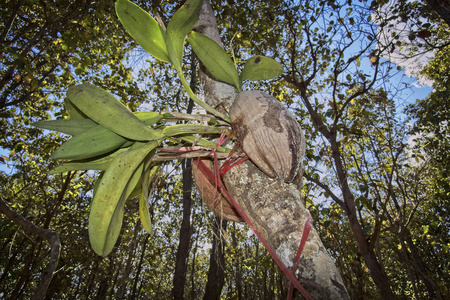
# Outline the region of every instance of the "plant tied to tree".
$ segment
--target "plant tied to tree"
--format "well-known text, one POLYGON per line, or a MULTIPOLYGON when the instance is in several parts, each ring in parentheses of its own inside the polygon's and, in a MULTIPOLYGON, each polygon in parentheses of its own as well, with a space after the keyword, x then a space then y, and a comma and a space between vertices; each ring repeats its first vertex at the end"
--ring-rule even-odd
MULTIPOLYGON (((301 182, 302 172, 301 164, 305 149, 305 138, 297 121, 277 99, 261 91, 242 91, 243 82, 247 80, 264 80, 279 77, 283 72, 283 66, 272 58, 258 55, 248 59, 240 73, 230 56, 218 44, 208 37, 192 30, 197 21, 203 0, 189 0, 175 13, 166 28, 138 6, 127 0, 117 0, 116 12, 125 29, 147 52, 160 61, 170 63, 175 70, 183 87, 192 100, 207 112, 208 116, 152 112, 132 112, 111 94, 91 84, 74 85, 68 89, 65 105, 70 119, 34 123, 38 127, 61 132, 73 136, 52 154, 52 159, 63 160, 51 173, 79 170, 99 170, 100 175, 95 185, 89 220, 89 237, 92 248, 98 255, 107 256, 113 249, 121 231, 125 201, 139 196, 139 216, 146 231, 151 232, 151 224, 148 208, 149 187, 163 160, 180 158, 188 152, 193 154, 189 157, 203 157, 214 156, 214 173, 199 160, 194 164, 204 177, 197 176, 197 184, 200 190, 208 188, 209 192, 201 195, 208 204, 216 202, 219 194, 226 196, 224 201, 231 202, 238 213, 227 219, 235 221, 245 220, 255 232, 288 277, 306 298, 311 299, 298 282, 293 272, 288 270, 254 228, 248 219, 223 186, 219 172, 218 158, 243 160, 242 154, 235 155, 235 150, 207 138, 211 136, 235 134, 234 142, 257 167, 269 177, 286 183, 301 182), (233 86, 239 93, 230 109, 230 116, 223 114, 197 97, 189 85, 183 73, 182 61, 186 39, 198 57, 213 78, 233 86), (196 124, 172 124, 182 118, 199 120, 196 124), (208 124, 201 123, 207 118, 208 124)), ((226 219, 228 217, 219 210, 212 210, 226 219)), ((227 169, 235 164, 225 162, 227 169)), ((303 246, 306 239, 307 233, 302 240, 303 246)), ((294 271, 298 260, 294 264, 294 271)))

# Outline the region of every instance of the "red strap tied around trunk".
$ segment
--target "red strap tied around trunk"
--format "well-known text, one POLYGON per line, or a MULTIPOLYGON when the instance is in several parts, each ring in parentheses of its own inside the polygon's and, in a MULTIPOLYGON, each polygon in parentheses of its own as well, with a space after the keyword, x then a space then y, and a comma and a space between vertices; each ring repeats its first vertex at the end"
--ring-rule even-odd
POLYGON ((209 149, 214 157, 214 173, 206 166, 202 160, 198 159, 192 161, 206 177, 209 181, 214 181, 216 186, 216 191, 219 190, 227 196, 239 214, 249 226, 259 239, 277 264, 290 281, 288 296, 288 300, 291 300, 293 295, 294 287, 298 289, 305 299, 309 300, 313 300, 295 276, 294 274, 311 228, 312 218, 308 211, 308 218, 305 224, 299 248, 295 258, 293 267, 291 272, 286 266, 278 257, 267 242, 255 228, 248 217, 232 196, 227 191, 222 182, 223 176, 232 168, 248 159, 248 157, 239 158, 243 151, 241 150, 236 156, 237 145, 235 145, 220 168, 219 166, 216 151, 219 146, 221 145, 231 137, 233 133, 227 136, 226 135, 226 131, 224 129, 215 148, 211 149, 206 147, 186 147, 175 149, 160 148, 159 150, 170 152, 184 152, 205 149, 209 149))
POLYGON ((304 288, 297 279, 294 274, 311 228, 312 218, 308 211, 308 217, 304 227, 300 244, 294 263, 292 271, 288 269, 284 263, 279 258, 266 241, 256 229, 248 217, 232 196, 228 192, 224 186, 221 179, 231 168, 248 159, 248 157, 246 157, 239 159, 242 151, 232 158, 237 148, 235 146, 228 156, 223 165, 219 169, 217 157, 215 152, 218 146, 219 146, 231 136, 231 134, 225 139, 225 132, 223 132, 220 138, 216 148, 212 150, 214 157, 214 173, 206 166, 202 160, 198 159, 194 160, 194 163, 205 176, 211 180, 214 178, 216 189, 221 191, 225 195, 227 196, 239 214, 249 226, 259 239, 277 264, 290 281, 288 300, 292 299, 294 287, 298 289, 305 299, 312 300, 312 299, 304 288))

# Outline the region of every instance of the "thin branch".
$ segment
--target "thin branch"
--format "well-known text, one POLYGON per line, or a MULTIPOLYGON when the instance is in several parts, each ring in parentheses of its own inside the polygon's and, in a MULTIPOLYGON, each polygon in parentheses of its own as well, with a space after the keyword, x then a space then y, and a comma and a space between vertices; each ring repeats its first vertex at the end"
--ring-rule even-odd
POLYGON ((336 196, 327 185, 314 178, 308 174, 306 173, 304 173, 304 177, 308 180, 314 183, 320 187, 327 193, 328 193, 335 202, 345 210, 346 210, 346 208, 345 203, 336 196))
POLYGON ((36 300, 44 299, 53 275, 57 267, 59 259, 60 251, 60 242, 59 237, 57 233, 51 230, 42 228, 37 226, 10 208, 0 195, 0 211, 4 214, 15 223, 20 226, 25 230, 29 232, 37 235, 41 238, 47 240, 51 247, 50 255, 50 259, 42 274, 40 282, 34 294, 31 299, 36 300))

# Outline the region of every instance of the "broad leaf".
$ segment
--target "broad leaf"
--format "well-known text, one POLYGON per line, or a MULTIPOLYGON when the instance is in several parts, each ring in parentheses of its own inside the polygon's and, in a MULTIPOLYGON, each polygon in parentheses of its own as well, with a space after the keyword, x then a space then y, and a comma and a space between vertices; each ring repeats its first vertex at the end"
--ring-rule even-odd
POLYGON ((221 127, 215 127, 206 125, 190 124, 179 124, 175 125, 169 126, 163 129, 163 132, 164 136, 168 137, 172 136, 188 134, 195 134, 200 133, 204 134, 211 133, 221 133, 225 130, 229 130, 227 128, 221 127))
POLYGON ((41 121, 31 124, 34 126, 44 129, 56 131, 71 135, 79 134, 85 131, 99 125, 93 121, 89 119, 60 119, 58 120, 41 121))
POLYGON ((262 56, 254 56, 248 60, 245 64, 241 75, 243 80, 253 80, 253 81, 270 79, 278 77, 284 72, 284 68, 280 63, 273 59, 268 57, 262 56))
POLYGON ((118 0, 115 5, 117 15, 122 24, 131 36, 143 49, 156 58, 165 62, 169 62, 169 57, 164 38, 164 32, 155 19, 137 5, 127 0, 118 0))
POLYGON ((177 11, 173 16, 167 27, 166 36, 166 40, 169 56, 174 68, 178 71, 181 71, 181 66, 182 58, 184 50, 184 42, 188 33, 191 31, 198 19, 199 13, 203 0, 187 0, 177 11))
POLYGON ((212 76, 218 80, 234 85, 236 88, 240 89, 239 75, 231 58, 222 47, 208 37, 200 33, 192 32, 188 38, 188 40, 197 56, 212 76))
POLYGON ((57 166, 47 173, 49 174, 64 173, 62 172, 81 170, 106 170, 111 162, 115 156, 128 150, 129 149, 122 148, 108 155, 99 158, 97 157, 90 159, 78 160, 74 160, 67 162, 62 163, 57 166))
POLYGON ((101 125, 96 125, 96 126, 74 136, 70 139, 62 144, 51 156, 52 159, 86 159, 96 157, 113 151, 121 147, 127 140, 121 136, 101 125))
POLYGON ((139 202, 139 214, 141 222, 144 228, 148 233, 152 233, 152 229, 151 218, 148 209, 148 199, 150 195, 151 190, 150 192, 149 188, 153 179, 158 171, 160 166, 147 167, 142 177, 142 190, 139 202))
POLYGON ((82 85, 72 86, 68 89, 67 96, 72 103, 92 120, 118 134, 132 140, 143 141, 148 141, 161 138, 162 136, 160 132, 153 129, 141 121, 118 100, 112 95, 106 91, 100 88, 90 84, 80 84, 82 85))
POLYGON ((108 168, 103 175, 92 202, 89 223, 89 236, 91 245, 96 253, 102 256, 108 255, 112 250, 120 232, 123 215, 123 207, 126 200, 138 182, 142 173, 144 160, 149 159, 148 155, 160 144, 155 141, 152 141, 142 146, 140 145, 115 157, 108 168))

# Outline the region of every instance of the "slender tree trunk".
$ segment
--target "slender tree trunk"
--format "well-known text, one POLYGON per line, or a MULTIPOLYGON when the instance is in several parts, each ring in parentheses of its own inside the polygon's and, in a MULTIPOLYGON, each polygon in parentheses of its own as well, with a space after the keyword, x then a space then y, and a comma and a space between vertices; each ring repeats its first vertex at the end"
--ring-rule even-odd
POLYGON ((235 234, 236 230, 235 223, 233 223, 233 231, 232 238, 233 244, 237 251, 235 251, 233 260, 234 262, 235 277, 236 287, 237 299, 243 299, 242 295, 242 276, 240 260, 240 250, 237 248, 238 242, 235 234))
POLYGON ((226 231, 227 221, 223 220, 219 217, 217 215, 214 219, 213 241, 212 248, 210 254, 210 265, 208 273, 208 278, 203 299, 206 300, 219 300, 224 283, 225 276, 224 275, 225 270, 224 241, 222 237, 222 233, 225 229, 226 231))
POLYGON ((299 91, 307 109, 315 126, 319 131, 329 142, 331 147, 333 159, 344 201, 339 199, 333 198, 347 214, 351 228, 361 254, 379 291, 382 298, 387 300, 395 298, 390 286, 388 278, 383 268, 380 264, 364 233, 361 225, 358 220, 354 197, 351 191, 347 179, 347 175, 341 157, 339 146, 337 140, 337 130, 334 126, 330 131, 312 106, 306 91, 307 91, 308 82, 299 82, 292 78, 287 77, 286 80, 294 85, 299 91))
POLYGON ((13 300, 14 299, 18 299, 18 297, 23 288, 26 281, 29 276, 30 276, 31 272, 31 267, 32 261, 34 258, 34 254, 36 246, 36 244, 33 244, 27 256, 26 261, 21 273, 19 280, 16 282, 15 287, 11 294, 9 299, 13 300))
MULTIPOLYGON (((172 292, 174 299, 183 299, 184 295, 184 288, 186 280, 187 264, 187 260, 189 253, 189 247, 192 234, 192 228, 190 223, 191 213, 193 179, 192 170, 192 159, 184 159, 181 163, 182 167, 183 187, 183 217, 180 232, 179 244, 176 257, 175 271, 174 275, 173 284, 174 284, 172 292)), ((195 77, 196 70, 194 56, 192 56, 191 63, 191 76, 190 87, 195 93, 196 89, 196 75, 195 77)), ((191 98, 188 103, 187 112, 191 114, 194 104, 191 98)))
POLYGON ((174 275, 173 284, 174 284, 172 292, 174 299, 183 299, 186 278, 187 260, 189 253, 189 248, 192 232, 192 228, 190 223, 191 211, 191 205, 192 199, 191 194, 193 182, 192 175, 191 159, 185 159, 182 161, 183 179, 183 217, 180 232, 179 244, 176 257, 175 271, 174 275))
MULTIPOLYGON (((195 282, 196 262, 196 256, 198 247, 198 243, 199 235, 197 234, 196 236, 194 250, 193 248, 192 262, 191 273, 190 277, 191 283, 191 300, 194 300, 198 298, 198 290, 199 290, 196 286, 195 282)), ((203 223, 203 217, 200 221, 200 225, 199 223, 198 228, 201 228, 203 223)))
POLYGON ((85 300, 90 300, 94 291, 93 291, 98 273, 100 268, 100 261, 104 258, 96 257, 95 261, 94 262, 94 267, 90 274, 92 276, 86 277, 86 282, 88 283, 85 287, 81 295, 85 295, 85 300))
POLYGON ((107 295, 108 287, 108 279, 105 275, 101 280, 99 288, 96 295, 95 300, 102 300, 106 299, 107 295))
POLYGON ((13 254, 13 255, 8 257, 8 262, 4 269, 2 274, 0 278, 0 290, 4 290, 4 287, 6 284, 8 274, 11 272, 12 266, 14 266, 16 262, 16 257, 22 252, 21 249, 23 249, 25 243, 25 239, 21 239, 20 243, 15 243, 15 245, 18 250, 16 250, 13 254))
POLYGON ((332 132, 329 139, 331 145, 332 153, 341 187, 345 204, 343 208, 347 213, 352 231, 357 243, 362 256, 363 257, 371 275, 380 292, 381 298, 387 300, 396 298, 393 293, 387 276, 384 270, 380 264, 374 252, 364 234, 364 232, 358 219, 355 204, 354 197, 349 187, 346 173, 341 159, 339 147, 337 142, 336 133, 332 132))
POLYGON ((128 250, 128 256, 125 268, 123 273, 119 282, 119 289, 116 296, 113 298, 122 299, 123 299, 125 294, 126 286, 126 282, 131 272, 132 267, 132 263, 134 260, 135 252, 137 244, 138 234, 140 230, 141 226, 141 224, 139 220, 137 220, 135 226, 134 234, 128 250))
POLYGON ((438 286, 433 279, 429 276, 424 263, 415 244, 412 239, 410 232, 407 228, 403 228, 400 234, 408 246, 410 252, 408 256, 412 262, 418 274, 422 279, 424 283, 429 294, 430 298, 439 300, 443 299, 443 297, 438 286))
POLYGON ((136 292, 137 288, 137 284, 139 280, 139 278, 142 268, 144 258, 145 252, 146 254, 146 249, 150 236, 150 234, 147 234, 144 239, 144 241, 142 247, 141 253, 137 269, 133 282, 133 285, 131 299, 137 299, 136 296, 137 296, 136 292))

